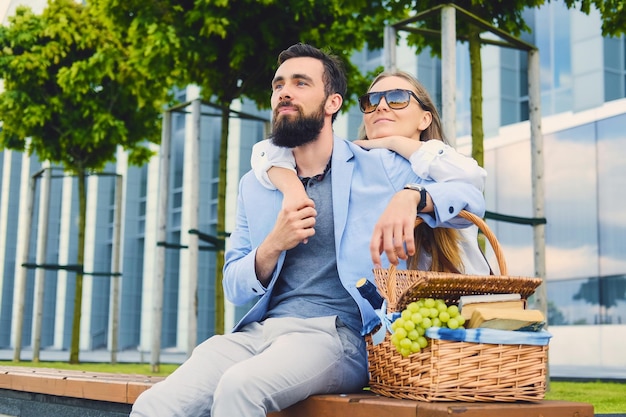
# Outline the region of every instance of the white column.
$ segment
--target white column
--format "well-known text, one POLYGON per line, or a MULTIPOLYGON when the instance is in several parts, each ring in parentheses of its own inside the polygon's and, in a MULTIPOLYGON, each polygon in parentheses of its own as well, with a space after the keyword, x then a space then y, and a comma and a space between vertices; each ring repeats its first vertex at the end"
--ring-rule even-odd
MULTIPOLYGON (((87 176, 87 193, 86 220, 85 241, 84 264, 84 271, 89 272, 101 272, 96 270, 95 262, 96 240, 98 236, 97 220, 98 212, 98 200, 100 177, 95 175, 87 176)), ((92 300, 94 279, 102 279, 102 277, 95 277, 86 273, 83 278, 83 300, 81 308, 80 350, 92 350, 91 326, 92 328, 91 313, 93 306, 92 300)))
POLYGON ((198 229, 199 159, 200 107, 199 90, 193 86, 189 86, 186 96, 193 101, 187 108, 188 113, 185 118, 185 131, 182 204, 181 211, 180 243, 189 247, 179 251, 179 289, 177 327, 177 348, 190 354, 196 343, 197 326, 196 313, 196 296, 198 277, 198 235, 188 234, 189 229, 198 229))
MULTIPOLYGON (((40 193, 37 232, 37 236, 36 263, 40 265, 46 263, 47 251, 49 214, 50 204, 50 191, 51 185, 52 169, 49 163, 44 163, 43 167, 45 171, 40 178, 39 184, 40 193)), ((35 288, 33 308, 33 322, 32 326, 33 348, 33 361, 38 362, 40 357, 41 337, 43 319, 44 301, 44 294, 46 270, 38 267, 35 271, 35 288)))
MULTIPOLYGON (((544 205, 544 162, 543 139, 541 125, 541 103, 539 50, 530 50, 528 54, 528 85, 529 107, 529 118, 531 133, 531 164, 532 186, 533 218, 545 218, 544 205)), ((533 226, 535 277, 546 278, 545 241, 545 224, 538 224, 533 226)), ((547 292, 545 282, 535 291, 536 303, 547 318, 547 292)))
POLYGON ((385 71, 390 71, 392 72, 397 70, 396 57, 396 29, 392 26, 389 25, 384 28, 384 51, 385 55, 384 60, 384 67, 385 71))
POLYGON ((164 115, 162 123, 162 137, 158 158, 154 158, 149 165, 149 172, 147 184, 147 194, 145 224, 144 250, 143 297, 141 321, 141 350, 149 350, 145 348, 150 345, 152 371, 158 371, 160 360, 160 348, 162 329, 163 298, 165 266, 165 247, 157 246, 157 242, 165 242, 166 238, 168 210, 171 145, 171 112, 167 111, 164 115))
POLYGON ((154 316, 153 312, 154 302, 154 282, 157 275, 157 249, 164 249, 156 247, 159 240, 157 230, 157 217, 159 197, 159 157, 155 156, 147 163, 146 203, 144 237, 142 284, 140 326, 140 349, 143 351, 150 351, 153 329, 153 324, 154 316))
MULTIPOLYGON (((122 255, 124 247, 124 226, 126 194, 128 177, 128 158, 122 147, 118 146, 116 154, 116 171, 117 175, 115 183, 115 198, 112 253, 111 258, 111 272, 115 274, 123 272, 123 259, 122 255)), ((109 317, 110 315, 108 334, 108 346, 111 352, 111 364, 117 363, 117 355, 119 348, 119 341, 120 301, 123 275, 114 275, 110 277, 111 281, 109 317)))
POLYGON ((16 257, 14 291, 12 317, 12 343, 14 347, 14 361, 19 361, 21 353, 22 337, 26 291, 26 285, 28 270, 20 265, 25 262, 28 262, 28 252, 30 245, 30 236, 33 212, 34 192, 34 184, 31 180, 30 172, 31 160, 27 153, 22 153, 22 165, 20 181, 18 227, 17 239, 20 244, 16 249, 16 257))
MULTIPOLYGON (((225 231, 228 232, 234 230, 236 223, 236 206, 238 193, 240 165, 241 144, 240 139, 242 135, 242 131, 241 120, 234 118, 229 118, 229 135, 227 169, 227 176, 225 210, 225 231)), ((224 307, 224 329, 228 332, 235 326, 235 317, 236 307, 225 298, 224 307)), ((242 102, 238 100, 233 102, 231 108, 237 111, 242 111, 242 102)), ((265 123, 263 138, 268 138, 271 128, 269 123, 265 123)), ((228 247, 229 238, 225 238, 225 246, 228 247)), ((209 278, 214 280, 214 276, 212 272, 209 278)))
MULTIPOLYGON (((76 216, 78 212, 77 209, 73 210, 72 203, 74 196, 74 177, 68 176, 64 176, 62 184, 61 219, 60 219, 58 263, 62 265, 75 264, 75 259, 70 262, 71 244, 73 236, 72 230, 72 226, 75 222, 76 216)), ((71 334, 72 323, 70 315, 70 320, 66 321, 66 310, 73 307, 74 291, 68 292, 68 276, 75 273, 64 270, 59 270, 57 277, 57 295, 55 313, 54 348, 59 350, 63 348, 63 339, 65 330, 68 329, 68 334, 71 334)))
POLYGON ((183 177, 183 203, 181 221, 181 243, 186 244, 189 248, 180 252, 180 259, 185 261, 181 262, 179 275, 180 279, 178 329, 179 339, 184 345, 179 347, 190 355, 197 342, 197 299, 198 277, 199 238, 197 234, 189 234, 188 231, 192 229, 198 230, 199 224, 199 204, 200 182, 199 178, 201 105, 200 98, 195 98, 191 105, 191 114, 186 117, 185 142, 185 158, 183 177))
POLYGON ((441 19, 442 29, 441 33, 442 63, 442 127, 444 135, 452 147, 456 147, 456 21, 455 16, 456 10, 450 6, 443 6, 441 14, 441 19))

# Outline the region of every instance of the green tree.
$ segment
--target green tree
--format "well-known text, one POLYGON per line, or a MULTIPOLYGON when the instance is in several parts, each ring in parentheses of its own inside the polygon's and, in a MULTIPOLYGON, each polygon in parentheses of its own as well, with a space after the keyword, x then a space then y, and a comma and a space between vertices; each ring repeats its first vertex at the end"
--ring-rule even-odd
MULTIPOLYGON (((93 0, 117 27, 129 27, 129 38, 134 47, 135 53, 147 65, 158 63, 158 68, 180 68, 183 81, 201 86, 203 99, 216 103, 222 108, 217 221, 216 232, 218 237, 225 237, 225 204, 229 109, 233 101, 244 97, 255 101, 260 108, 267 108, 269 104, 270 86, 279 52, 298 42, 305 42, 321 47, 328 47, 346 61, 349 77, 349 95, 354 99, 355 93, 366 90, 367 78, 348 61, 353 51, 362 49, 366 41, 382 44, 382 21, 386 20, 388 11, 381 0, 293 0, 289 1, 269 0, 191 0, 184 2, 165 0, 146 2, 142 0, 93 0)), ((215 310, 216 314, 215 333, 224 333, 224 303, 222 285, 223 250, 216 253, 215 288, 215 310)))
MULTIPOLYGON (((0 135, 0 146, 37 155, 40 160, 60 165, 69 173, 76 175, 78 181, 79 205, 77 264, 82 266, 84 261, 85 218, 86 206, 86 177, 103 169, 107 162, 114 160, 117 147, 121 146, 128 151, 130 164, 144 164, 152 154, 147 145, 148 141, 158 142, 160 135, 159 115, 167 94, 167 89, 144 69, 133 67, 127 53, 127 49, 115 32, 105 26, 93 8, 81 5, 72 0, 51 0, 40 16, 35 14, 28 8, 20 6, 9 20, 9 26, 0 26, 0 76, 4 81, 4 91, 0 96, 0 119, 3 123, 0 135)), ((71 346, 69 362, 78 364, 83 275, 82 270, 76 277, 71 346)))

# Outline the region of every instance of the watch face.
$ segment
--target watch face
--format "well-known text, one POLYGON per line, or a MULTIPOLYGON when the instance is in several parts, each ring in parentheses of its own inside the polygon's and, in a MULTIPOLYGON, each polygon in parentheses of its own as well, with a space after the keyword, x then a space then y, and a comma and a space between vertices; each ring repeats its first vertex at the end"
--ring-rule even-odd
POLYGON ((404 187, 404 189, 409 189, 422 192, 423 188, 421 185, 413 183, 409 183, 411 184, 406 184, 404 187))

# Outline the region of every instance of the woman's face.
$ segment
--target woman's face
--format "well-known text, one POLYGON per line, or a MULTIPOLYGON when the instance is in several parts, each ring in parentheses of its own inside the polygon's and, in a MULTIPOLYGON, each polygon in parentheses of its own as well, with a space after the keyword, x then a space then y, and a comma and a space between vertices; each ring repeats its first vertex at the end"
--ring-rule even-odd
MULTIPOLYGON (((428 127, 432 119, 431 113, 424 110, 412 95, 408 106, 402 109, 397 110, 391 109, 385 99, 381 98, 379 104, 375 111, 363 115, 364 126, 367 138, 372 139, 376 139, 389 136, 398 135, 419 140, 421 132, 428 127)), ((396 89, 402 89, 414 91, 414 89, 410 82, 400 77, 392 76, 380 79, 376 84, 372 86, 369 92, 379 92, 396 89)))

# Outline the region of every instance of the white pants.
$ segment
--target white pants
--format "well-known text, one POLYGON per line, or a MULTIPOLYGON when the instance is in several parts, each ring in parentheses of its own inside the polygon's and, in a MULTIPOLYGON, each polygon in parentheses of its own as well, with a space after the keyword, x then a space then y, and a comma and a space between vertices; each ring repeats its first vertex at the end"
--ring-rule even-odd
POLYGON ((332 393, 346 393, 360 391, 368 382, 368 375, 365 343, 362 337, 356 335, 332 316, 312 319, 284 318, 268 319, 262 323, 250 323, 237 333, 213 336, 195 348, 190 358, 168 377, 140 395, 133 407, 130 417, 265 417, 267 413, 281 410, 313 394, 332 393))

